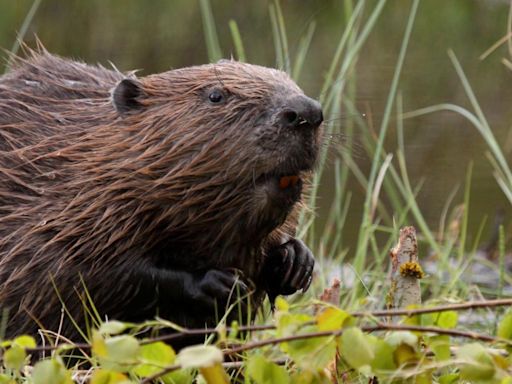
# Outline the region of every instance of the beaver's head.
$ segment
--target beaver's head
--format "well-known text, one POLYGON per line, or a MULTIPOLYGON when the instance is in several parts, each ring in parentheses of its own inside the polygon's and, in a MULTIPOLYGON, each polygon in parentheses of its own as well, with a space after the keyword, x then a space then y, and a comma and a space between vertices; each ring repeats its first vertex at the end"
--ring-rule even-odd
POLYGON ((160 210, 162 223, 171 236, 193 239, 206 238, 210 243, 232 241, 239 242, 258 241, 284 222, 296 203, 300 200, 303 182, 314 167, 319 147, 320 127, 323 119, 321 106, 318 102, 304 95, 300 88, 282 71, 233 61, 223 61, 213 64, 179 69, 139 79, 129 78, 121 81, 112 92, 113 105, 119 114, 119 120, 132 144, 130 150, 139 161, 135 173, 148 182, 141 198, 157 202, 160 210))

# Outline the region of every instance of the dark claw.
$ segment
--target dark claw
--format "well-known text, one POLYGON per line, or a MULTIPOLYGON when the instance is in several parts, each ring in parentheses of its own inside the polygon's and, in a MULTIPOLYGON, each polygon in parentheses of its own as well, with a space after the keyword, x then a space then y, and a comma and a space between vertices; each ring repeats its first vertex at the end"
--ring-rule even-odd
POLYGON ((289 279, 292 272, 294 265, 295 257, 295 253, 292 248, 291 252, 286 248, 284 248, 284 251, 285 255, 283 259, 283 265, 285 268, 284 276, 282 278, 281 283, 283 287, 289 279))
POLYGON ((304 273, 297 287, 297 289, 302 289, 304 293, 305 292, 305 288, 308 282, 311 277, 312 269, 311 270, 309 266, 306 266, 305 270, 304 268, 304 273))
POLYGON ((314 258, 310 250, 306 247, 302 241, 296 239, 292 239, 286 243, 277 247, 269 252, 262 273, 263 284, 272 302, 278 294, 288 295, 300 290, 306 291, 311 283, 312 274, 314 266, 314 258))
POLYGON ((309 288, 311 284, 312 280, 312 277, 314 276, 310 275, 308 279, 307 283, 303 289, 303 292, 306 292, 309 288))
POLYGON ((293 277, 289 283, 289 285, 297 290, 301 289, 302 287, 301 283, 308 271, 307 268, 308 264, 308 257, 313 258, 310 255, 310 251, 304 245, 297 242, 293 245, 296 252, 296 258, 293 277))

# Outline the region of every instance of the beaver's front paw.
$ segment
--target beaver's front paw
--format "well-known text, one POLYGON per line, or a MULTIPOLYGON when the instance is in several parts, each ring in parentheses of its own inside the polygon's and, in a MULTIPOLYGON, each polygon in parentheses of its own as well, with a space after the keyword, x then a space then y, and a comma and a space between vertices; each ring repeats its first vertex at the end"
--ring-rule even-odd
POLYGON ((189 295, 190 299, 211 311, 216 307, 222 307, 234 302, 240 298, 246 296, 250 291, 248 285, 241 279, 240 274, 235 271, 224 271, 212 269, 208 271, 202 276, 196 276, 196 278, 188 282, 184 290, 189 295))
POLYGON ((297 239, 293 239, 283 244, 270 250, 261 274, 265 288, 272 303, 277 295, 288 295, 302 289, 303 292, 307 291, 311 283, 315 260, 312 253, 303 242, 297 239))

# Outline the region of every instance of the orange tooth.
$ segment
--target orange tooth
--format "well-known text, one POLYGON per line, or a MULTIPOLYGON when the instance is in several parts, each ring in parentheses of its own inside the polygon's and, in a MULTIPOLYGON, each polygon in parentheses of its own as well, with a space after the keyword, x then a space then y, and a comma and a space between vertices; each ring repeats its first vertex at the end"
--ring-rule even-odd
POLYGON ((279 188, 282 189, 287 189, 290 185, 290 183, 291 181, 289 176, 282 176, 279 180, 279 188))
POLYGON ((280 177, 279 182, 279 188, 283 190, 286 189, 291 186, 295 186, 297 183, 299 179, 300 178, 296 175, 292 175, 290 176, 284 176, 280 177))

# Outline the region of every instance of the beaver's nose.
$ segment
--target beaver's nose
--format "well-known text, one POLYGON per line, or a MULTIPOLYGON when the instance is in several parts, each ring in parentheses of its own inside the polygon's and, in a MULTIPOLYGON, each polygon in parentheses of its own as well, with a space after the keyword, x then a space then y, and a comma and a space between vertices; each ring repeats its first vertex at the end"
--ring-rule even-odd
POLYGON ((302 128, 300 127, 309 128, 316 128, 322 123, 323 119, 322 107, 319 102, 305 96, 298 96, 291 100, 287 105, 280 113, 280 120, 283 126, 290 128, 302 128))

